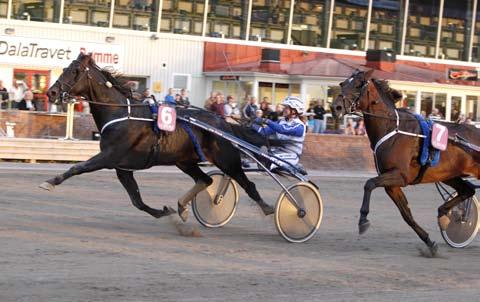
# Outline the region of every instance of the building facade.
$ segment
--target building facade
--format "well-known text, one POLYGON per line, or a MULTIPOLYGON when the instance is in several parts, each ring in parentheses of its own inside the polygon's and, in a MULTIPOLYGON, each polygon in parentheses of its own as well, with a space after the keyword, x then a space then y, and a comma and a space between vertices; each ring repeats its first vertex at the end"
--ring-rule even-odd
POLYGON ((161 0, 84 0, 74 1, 0 0, 0 78, 7 86, 14 80, 21 80, 41 94, 53 83, 72 57, 81 51, 93 52, 102 66, 112 66, 137 83, 138 89, 151 88, 157 97, 162 98, 170 87, 178 89, 187 88, 194 104, 201 105, 211 91, 220 91, 242 98, 246 96, 269 97, 274 103, 287 95, 299 95, 307 100, 320 99, 331 101, 338 93, 338 83, 351 73, 352 68, 366 66, 366 49, 383 49, 397 53, 397 70, 393 73, 378 71, 378 77, 389 79, 393 87, 402 90, 407 98, 403 105, 428 113, 437 106, 448 120, 452 120, 457 112, 472 114, 475 120, 480 121, 479 88, 476 80, 464 81, 449 81, 448 74, 451 69, 476 73, 480 66, 480 51, 479 47, 480 23, 477 0, 456 1, 432 0, 315 0, 311 1, 291 0, 205 0, 201 1, 161 0), (281 51, 278 69, 264 68, 261 63, 261 49, 276 49, 281 51), (42 57, 42 53, 31 54, 32 43, 38 48, 57 49, 56 59, 42 57), (10 47, 21 49, 20 45, 30 47, 25 56, 10 47), (58 55, 61 49, 66 53, 60 59, 58 55))

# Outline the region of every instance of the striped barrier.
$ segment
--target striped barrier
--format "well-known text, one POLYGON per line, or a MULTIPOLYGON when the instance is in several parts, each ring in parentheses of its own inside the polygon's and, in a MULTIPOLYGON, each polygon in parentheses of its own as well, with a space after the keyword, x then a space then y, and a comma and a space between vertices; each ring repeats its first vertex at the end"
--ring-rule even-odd
POLYGON ((10 159, 27 160, 31 162, 34 162, 38 160, 53 161, 84 161, 97 154, 100 150, 98 141, 93 141, 44 139, 9 138, 2 137, 0 140, 0 159, 10 159))

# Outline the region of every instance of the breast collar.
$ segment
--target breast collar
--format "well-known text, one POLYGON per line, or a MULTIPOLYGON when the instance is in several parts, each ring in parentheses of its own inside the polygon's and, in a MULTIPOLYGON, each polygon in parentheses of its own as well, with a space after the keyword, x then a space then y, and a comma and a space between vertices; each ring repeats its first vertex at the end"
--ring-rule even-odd
POLYGON ((399 123, 400 121, 398 111, 399 110, 395 109, 396 119, 396 128, 382 137, 375 145, 374 150, 373 149, 375 161, 377 173, 380 173, 379 168, 377 157, 377 151, 380 146, 389 139, 396 135, 397 134, 401 134, 414 137, 422 138, 426 138, 426 136, 425 135, 409 132, 403 131, 399 129, 399 123))

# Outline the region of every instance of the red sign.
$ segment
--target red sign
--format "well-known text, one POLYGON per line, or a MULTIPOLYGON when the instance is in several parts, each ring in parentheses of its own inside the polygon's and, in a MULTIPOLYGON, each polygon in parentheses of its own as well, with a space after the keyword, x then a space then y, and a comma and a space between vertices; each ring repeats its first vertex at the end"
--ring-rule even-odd
POLYGON ((175 130, 176 126, 176 111, 174 107, 166 106, 163 105, 158 107, 158 115, 157 124, 159 129, 165 131, 173 132, 175 130))
POLYGON ((239 80, 239 76, 229 75, 222 75, 224 76, 220 76, 220 80, 227 81, 235 81, 239 80))
POLYGON ((449 79, 458 80, 477 81, 478 79, 478 72, 475 70, 465 70, 453 69, 449 69, 448 72, 448 77, 449 79))

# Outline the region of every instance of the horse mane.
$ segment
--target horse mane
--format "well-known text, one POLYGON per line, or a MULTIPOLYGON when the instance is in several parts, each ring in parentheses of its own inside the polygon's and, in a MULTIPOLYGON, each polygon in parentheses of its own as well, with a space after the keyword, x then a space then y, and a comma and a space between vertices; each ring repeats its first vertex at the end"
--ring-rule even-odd
POLYGON ((395 103, 401 100, 403 96, 401 92, 397 90, 390 87, 388 81, 384 80, 373 79, 373 82, 377 88, 383 100, 388 100, 390 105, 394 107, 395 107, 395 103))
POLYGON ((101 68, 92 60, 90 61, 92 67, 102 73, 105 78, 122 94, 123 94, 126 98, 135 99, 133 95, 132 91, 128 85, 128 79, 125 78, 123 74, 116 70, 108 67, 101 68))

